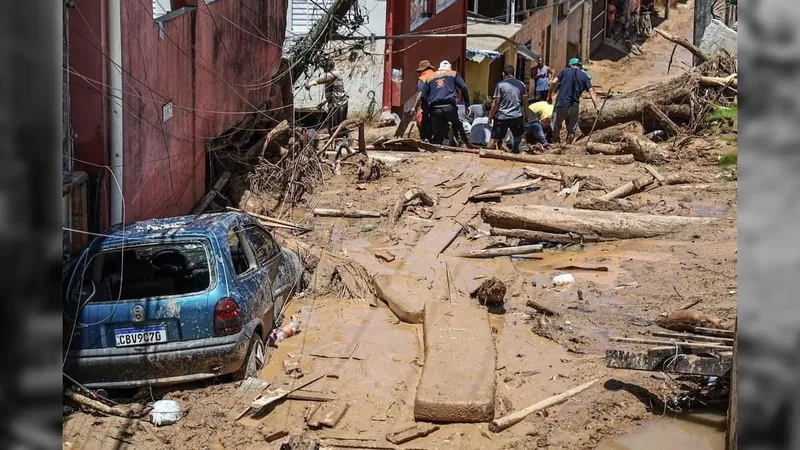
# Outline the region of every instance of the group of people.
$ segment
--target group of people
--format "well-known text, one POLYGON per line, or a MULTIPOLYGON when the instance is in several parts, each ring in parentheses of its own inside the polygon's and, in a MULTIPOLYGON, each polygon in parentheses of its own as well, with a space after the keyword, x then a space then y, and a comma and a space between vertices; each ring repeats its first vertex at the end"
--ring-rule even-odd
MULTIPOLYGON (((418 93, 413 109, 419 126, 421 139, 436 144, 476 146, 508 150, 518 154, 524 136, 526 142, 546 145, 559 142, 562 124, 566 122, 567 144, 574 141, 579 125, 580 98, 587 91, 596 109, 598 101, 590 77, 578 58, 569 59, 568 66, 556 74, 540 58, 531 70, 531 89, 515 77, 515 68, 509 64, 503 68, 503 79, 496 85, 492 99, 484 104, 476 103, 471 105, 468 88, 464 80, 445 59, 436 69, 428 60, 421 61, 417 70, 418 93), (469 136, 464 128, 465 123, 469 129, 469 136)), ((328 110, 328 128, 333 131, 348 115, 348 97, 345 91, 342 76, 331 61, 324 61, 323 75, 306 83, 307 90, 316 85, 324 85, 328 110)))
POLYGON ((531 70, 531 90, 515 77, 516 69, 510 65, 503 67, 503 79, 496 85, 491 102, 470 105, 468 88, 462 77, 454 71, 448 61, 442 61, 436 70, 428 60, 421 61, 418 68, 418 94, 414 107, 422 139, 435 144, 450 143, 451 134, 456 145, 485 146, 491 149, 504 149, 518 154, 523 137, 527 143, 538 143, 545 146, 552 142, 560 142, 561 125, 566 121, 567 143, 572 143, 578 130, 580 98, 584 92, 588 92, 593 103, 597 108, 597 98, 588 72, 584 71, 581 61, 577 58, 570 59, 568 65, 554 77, 554 73, 540 58, 531 70), (469 137, 464 128, 465 121, 470 129, 469 137))

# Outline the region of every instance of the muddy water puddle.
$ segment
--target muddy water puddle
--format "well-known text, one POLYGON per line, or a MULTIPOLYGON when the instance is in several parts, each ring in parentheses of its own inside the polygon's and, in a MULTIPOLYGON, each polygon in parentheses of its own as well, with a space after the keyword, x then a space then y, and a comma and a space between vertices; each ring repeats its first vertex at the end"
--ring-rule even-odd
POLYGON ((715 414, 703 414, 694 418, 660 418, 644 424, 634 432, 629 434, 602 441, 596 450, 667 450, 680 449, 703 450, 725 450, 725 429, 709 424, 715 422, 724 422, 725 417, 715 414))

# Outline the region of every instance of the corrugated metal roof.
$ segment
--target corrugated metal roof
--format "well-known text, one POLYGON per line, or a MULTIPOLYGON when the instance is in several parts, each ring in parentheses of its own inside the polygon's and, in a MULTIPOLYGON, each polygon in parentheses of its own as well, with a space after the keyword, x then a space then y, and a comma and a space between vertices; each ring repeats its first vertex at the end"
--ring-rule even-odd
MULTIPOLYGON (((470 34, 494 34, 511 38, 521 29, 522 26, 498 24, 474 23, 468 23, 466 31, 470 34)), ((467 37, 466 42, 466 47, 473 50, 494 51, 507 42, 502 39, 497 38, 475 37, 467 37)))

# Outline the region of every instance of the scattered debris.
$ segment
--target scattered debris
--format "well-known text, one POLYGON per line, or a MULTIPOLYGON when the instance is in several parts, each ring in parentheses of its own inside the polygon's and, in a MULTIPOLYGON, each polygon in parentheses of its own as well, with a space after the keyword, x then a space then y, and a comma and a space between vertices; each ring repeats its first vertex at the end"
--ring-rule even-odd
POLYGON ((531 244, 533 245, 512 246, 493 248, 467 251, 458 253, 454 256, 465 258, 489 258, 509 256, 522 255, 533 253, 541 253, 544 247, 540 244, 531 244))
POLYGON ((150 413, 152 422, 156 427, 161 426, 170 425, 178 422, 182 418, 184 414, 179 403, 173 400, 158 400, 153 405, 152 410, 150 413))
POLYGON ((609 268, 606 266, 586 266, 570 265, 565 266, 557 267, 556 266, 555 270, 576 270, 593 271, 608 272, 609 268))
POLYGON ((315 216, 320 217, 356 218, 380 218, 383 214, 379 212, 373 211, 349 210, 332 209, 322 208, 315 208, 312 212, 315 216))
POLYGON ((421 189, 417 187, 413 187, 404 193, 397 201, 392 209, 390 216, 390 223, 394 224, 402 215, 404 208, 411 205, 414 202, 418 200, 421 205, 428 207, 432 207, 436 206, 437 202, 435 198, 426 193, 421 189))
POLYGON ((374 254, 375 257, 380 260, 388 263, 394 261, 397 257, 392 253, 388 251, 384 250, 383 251, 379 251, 374 254))
POLYGON ((562 286, 574 283, 576 281, 573 275, 569 273, 561 274, 554 277, 552 281, 553 286, 562 286))
POLYGON ((307 422, 309 427, 313 429, 316 429, 324 427, 331 428, 335 428, 346 412, 349 407, 349 403, 339 400, 337 401, 329 402, 322 405, 313 413, 307 422))
POLYGON ((268 340, 268 344, 276 346, 280 342, 298 333, 300 326, 300 321, 299 316, 295 315, 291 317, 290 323, 284 325, 278 328, 273 329, 270 334, 268 340))
POLYGON ((262 396, 253 401, 250 406, 253 409, 260 410, 269 405, 284 399, 291 393, 306 387, 315 382, 327 376, 325 374, 321 374, 305 382, 298 386, 288 390, 286 389, 273 389, 269 391, 262 396))
POLYGON ((494 276, 484 281, 471 295, 472 297, 477 299, 480 304, 486 306, 495 306, 504 304, 504 299, 507 289, 505 284, 494 276))
POLYGON ((719 329, 726 330, 730 328, 730 325, 720 318, 696 310, 687 309, 683 310, 670 312, 666 317, 660 317, 653 322, 663 328, 678 332, 691 331, 698 327, 719 329))
POLYGON ((536 179, 528 181, 511 184, 492 187, 478 190, 477 192, 471 194, 468 199, 474 201, 477 199, 486 199, 488 195, 495 194, 499 194, 501 195, 508 192, 528 189, 537 185, 543 178, 536 178, 536 179))
POLYGON ((112 416, 127 418, 139 418, 146 414, 146 410, 138 404, 127 406, 117 405, 113 407, 78 393, 70 389, 65 389, 65 396, 72 401, 80 405, 101 413, 112 416))
POLYGON ((541 304, 531 299, 529 299, 526 304, 528 307, 532 308, 538 312, 547 316, 558 316, 559 314, 558 312, 551 308, 541 304))
POLYGON ((386 440, 397 445, 405 443, 418 438, 427 436, 440 429, 438 425, 423 423, 411 423, 395 427, 392 432, 387 433, 386 440))

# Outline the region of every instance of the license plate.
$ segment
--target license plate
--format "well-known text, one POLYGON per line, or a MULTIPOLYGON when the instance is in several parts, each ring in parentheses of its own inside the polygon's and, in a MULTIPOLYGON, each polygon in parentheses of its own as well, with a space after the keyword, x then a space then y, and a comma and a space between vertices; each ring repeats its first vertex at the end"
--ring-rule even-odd
POLYGON ((115 330, 116 346, 119 347, 128 346, 147 345, 163 343, 167 342, 167 335, 165 326, 150 326, 142 328, 124 328, 115 330))

